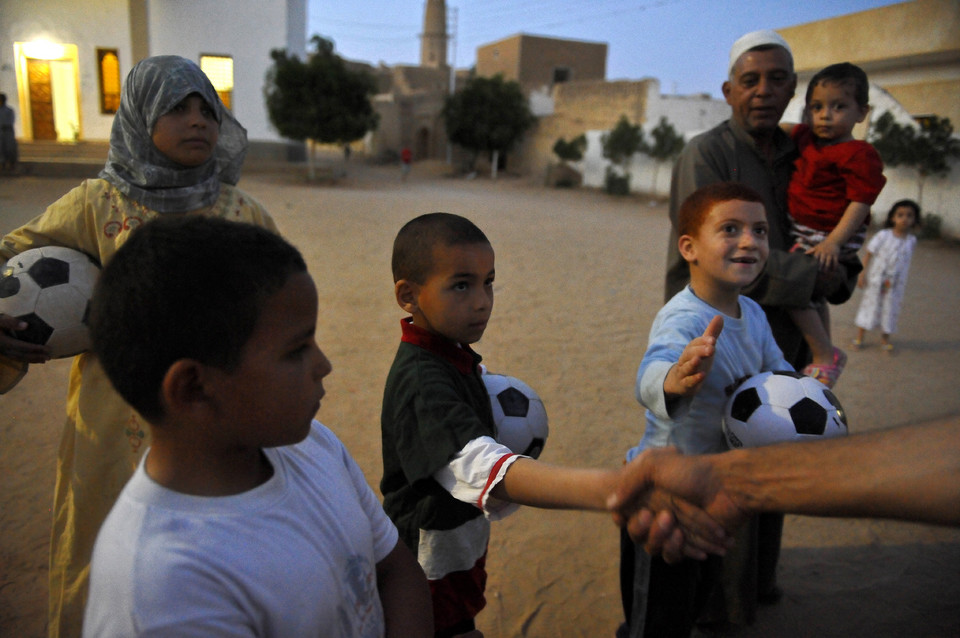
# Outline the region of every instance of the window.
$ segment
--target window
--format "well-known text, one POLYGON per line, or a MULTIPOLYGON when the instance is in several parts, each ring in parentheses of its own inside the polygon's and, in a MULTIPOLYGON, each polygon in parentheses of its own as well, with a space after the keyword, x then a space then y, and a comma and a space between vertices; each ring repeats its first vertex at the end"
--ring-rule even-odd
POLYGON ((232 109, 232 93, 234 85, 233 58, 229 56, 213 55, 200 55, 200 64, 201 68, 208 77, 219 95, 223 103, 228 109, 232 109))
POLYGON ((117 49, 97 48, 100 101, 100 111, 104 114, 113 114, 117 112, 120 103, 121 81, 117 49))
POLYGON ((571 72, 569 68, 565 67, 555 67, 553 73, 553 84, 557 84, 566 82, 570 80, 571 72))

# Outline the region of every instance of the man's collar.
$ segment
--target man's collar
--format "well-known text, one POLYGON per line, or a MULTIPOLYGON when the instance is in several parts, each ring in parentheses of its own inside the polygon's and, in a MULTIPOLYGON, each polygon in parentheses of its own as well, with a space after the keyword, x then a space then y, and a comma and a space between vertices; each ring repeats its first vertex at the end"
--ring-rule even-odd
MULTIPOLYGON (((793 141, 787 133, 778 126, 774 130, 771 138, 773 151, 773 158, 774 160, 786 154, 793 152, 795 148, 793 141)), ((750 134, 731 116, 727 122, 735 137, 752 148, 756 153, 762 157, 759 147, 755 138, 750 134)))
POLYGON ((458 369, 463 375, 473 375, 482 358, 466 344, 459 344, 444 337, 428 331, 412 323, 412 316, 401 319, 402 334, 401 341, 420 347, 448 361, 458 369))

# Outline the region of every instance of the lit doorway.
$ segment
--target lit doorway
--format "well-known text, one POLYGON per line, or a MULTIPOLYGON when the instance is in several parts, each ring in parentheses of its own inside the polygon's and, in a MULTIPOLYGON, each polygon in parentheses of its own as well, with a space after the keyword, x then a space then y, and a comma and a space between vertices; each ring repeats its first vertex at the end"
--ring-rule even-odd
POLYGON ((76 45, 44 42, 14 43, 18 92, 24 138, 32 140, 75 141, 80 138, 81 128, 79 105, 77 53, 76 45))

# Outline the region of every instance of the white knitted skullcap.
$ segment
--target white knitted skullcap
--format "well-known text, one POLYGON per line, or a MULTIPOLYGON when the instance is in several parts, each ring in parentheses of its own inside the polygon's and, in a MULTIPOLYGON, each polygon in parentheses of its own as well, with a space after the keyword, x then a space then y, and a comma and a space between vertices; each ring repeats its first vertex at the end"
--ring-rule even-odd
POLYGON ((728 72, 732 70, 737 61, 741 55, 750 50, 762 46, 779 46, 784 48, 792 56, 792 52, 787 42, 779 34, 772 30, 759 30, 742 35, 733 45, 730 52, 729 65, 728 72))

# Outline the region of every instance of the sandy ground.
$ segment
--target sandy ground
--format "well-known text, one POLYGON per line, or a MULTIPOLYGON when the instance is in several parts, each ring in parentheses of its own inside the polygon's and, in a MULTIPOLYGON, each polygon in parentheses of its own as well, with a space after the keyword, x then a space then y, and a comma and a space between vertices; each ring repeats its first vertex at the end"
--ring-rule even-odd
MULTIPOLYGON (((467 215, 486 231, 497 252, 497 304, 487 334, 477 346, 492 371, 508 373, 529 382, 543 398, 552 424, 543 459, 551 463, 592 466, 615 465, 642 434, 641 411, 633 396, 633 382, 652 318, 660 306, 667 225, 664 206, 639 197, 613 198, 594 191, 552 190, 514 178, 465 180, 446 177, 440 168, 417 164, 409 181, 400 183, 398 169, 352 166, 346 179, 309 186, 298 174, 248 174, 240 184, 270 209, 284 234, 303 250, 320 290, 319 341, 335 366, 319 418, 339 433, 375 488, 380 476, 379 408, 383 383, 398 340, 401 312, 393 301, 389 262, 392 239, 402 223, 420 213, 441 210, 467 215)), ((756 624, 737 636, 960 636, 960 530, 894 522, 790 517, 786 521, 780 581, 786 595, 778 605, 762 609, 756 624)), ((488 604, 478 621, 486 636, 611 636, 621 619, 617 580, 618 532, 605 515, 527 509, 494 526, 490 550, 488 604)), ((916 252, 894 355, 885 354, 874 345, 854 354, 836 390, 849 415, 852 432, 932 420, 960 418, 960 276, 960 250, 954 245, 923 241, 916 252)), ((49 515, 68 361, 33 367, 27 378, 0 403, 0 636, 40 637, 44 633, 49 515)), ((6 232, 35 215, 77 182, 64 179, 22 177, 0 180, 0 231, 6 232)), ((833 311, 838 344, 851 341, 857 298, 833 311)))

